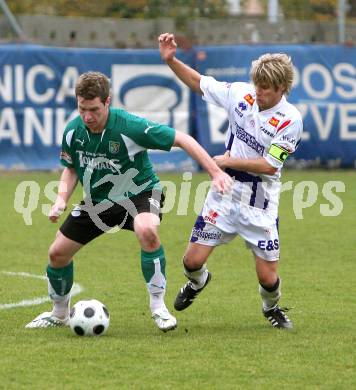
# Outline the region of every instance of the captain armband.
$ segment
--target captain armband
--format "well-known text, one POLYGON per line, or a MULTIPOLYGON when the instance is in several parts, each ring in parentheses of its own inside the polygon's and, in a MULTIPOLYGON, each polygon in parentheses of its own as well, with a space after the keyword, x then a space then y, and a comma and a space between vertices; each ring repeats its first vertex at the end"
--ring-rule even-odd
POLYGON ((283 163, 287 158, 289 155, 289 151, 286 149, 278 145, 274 144, 272 144, 268 152, 269 155, 273 157, 279 161, 283 163))

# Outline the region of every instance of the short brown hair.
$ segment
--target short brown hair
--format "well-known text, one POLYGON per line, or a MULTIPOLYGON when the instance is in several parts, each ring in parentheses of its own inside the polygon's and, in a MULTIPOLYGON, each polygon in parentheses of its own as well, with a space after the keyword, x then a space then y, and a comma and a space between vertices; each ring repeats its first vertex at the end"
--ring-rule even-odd
POLYGON ((80 96, 87 100, 91 100, 99 97, 102 103, 105 103, 110 94, 110 82, 108 78, 104 74, 100 72, 88 72, 81 74, 76 83, 75 90, 76 97, 80 96))
POLYGON ((285 94, 289 94, 292 87, 294 76, 294 71, 291 57, 283 53, 276 53, 272 54, 268 53, 261 56, 256 60, 252 62, 250 74, 251 79, 255 86, 263 84, 273 87, 277 90, 280 86, 283 88, 285 94))

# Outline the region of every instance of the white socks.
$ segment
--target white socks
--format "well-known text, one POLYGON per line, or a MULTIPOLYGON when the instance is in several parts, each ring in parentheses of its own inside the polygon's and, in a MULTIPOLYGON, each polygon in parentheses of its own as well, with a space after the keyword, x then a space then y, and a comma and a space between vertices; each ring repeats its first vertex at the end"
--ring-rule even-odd
POLYGON ((208 272, 207 268, 205 264, 203 264, 203 265, 200 269, 192 271, 188 270, 184 264, 184 273, 188 279, 192 282, 192 287, 197 290, 202 288, 204 285, 208 277, 208 272))
POLYGON ((159 259, 155 259, 154 262, 155 268, 155 272, 150 281, 147 285, 147 289, 149 294, 150 300, 150 308, 152 313, 158 309, 166 307, 164 302, 164 298, 166 289, 166 281, 165 277, 162 273, 159 259))
POLYGON ((52 315, 60 319, 64 319, 68 318, 70 309, 70 292, 67 294, 63 296, 58 295, 54 290, 49 281, 48 282, 48 292, 54 306, 53 305, 52 315))
POLYGON ((267 291, 263 286, 259 285, 259 291, 261 295, 263 303, 263 311, 267 311, 275 307, 277 304, 281 296, 281 281, 279 278, 279 282, 277 285, 276 289, 272 291, 267 291))

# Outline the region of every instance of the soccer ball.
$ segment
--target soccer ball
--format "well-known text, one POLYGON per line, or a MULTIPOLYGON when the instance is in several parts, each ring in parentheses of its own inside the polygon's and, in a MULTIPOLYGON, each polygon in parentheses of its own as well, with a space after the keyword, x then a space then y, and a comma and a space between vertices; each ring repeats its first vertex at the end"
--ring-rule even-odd
POLYGON ((109 326, 110 318, 109 312, 105 305, 99 301, 94 299, 89 300, 82 300, 77 302, 72 308, 70 312, 69 324, 71 329, 76 335, 83 336, 99 336, 104 334, 107 330, 109 326))

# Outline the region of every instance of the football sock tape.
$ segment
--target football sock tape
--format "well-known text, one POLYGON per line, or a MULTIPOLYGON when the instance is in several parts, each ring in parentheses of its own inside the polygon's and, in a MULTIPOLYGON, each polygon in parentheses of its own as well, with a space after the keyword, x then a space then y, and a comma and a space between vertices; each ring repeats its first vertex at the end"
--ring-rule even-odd
POLYGON ((278 276, 276 283, 272 286, 269 287, 264 285, 260 283, 261 286, 268 292, 273 292, 279 288, 280 280, 278 276))

